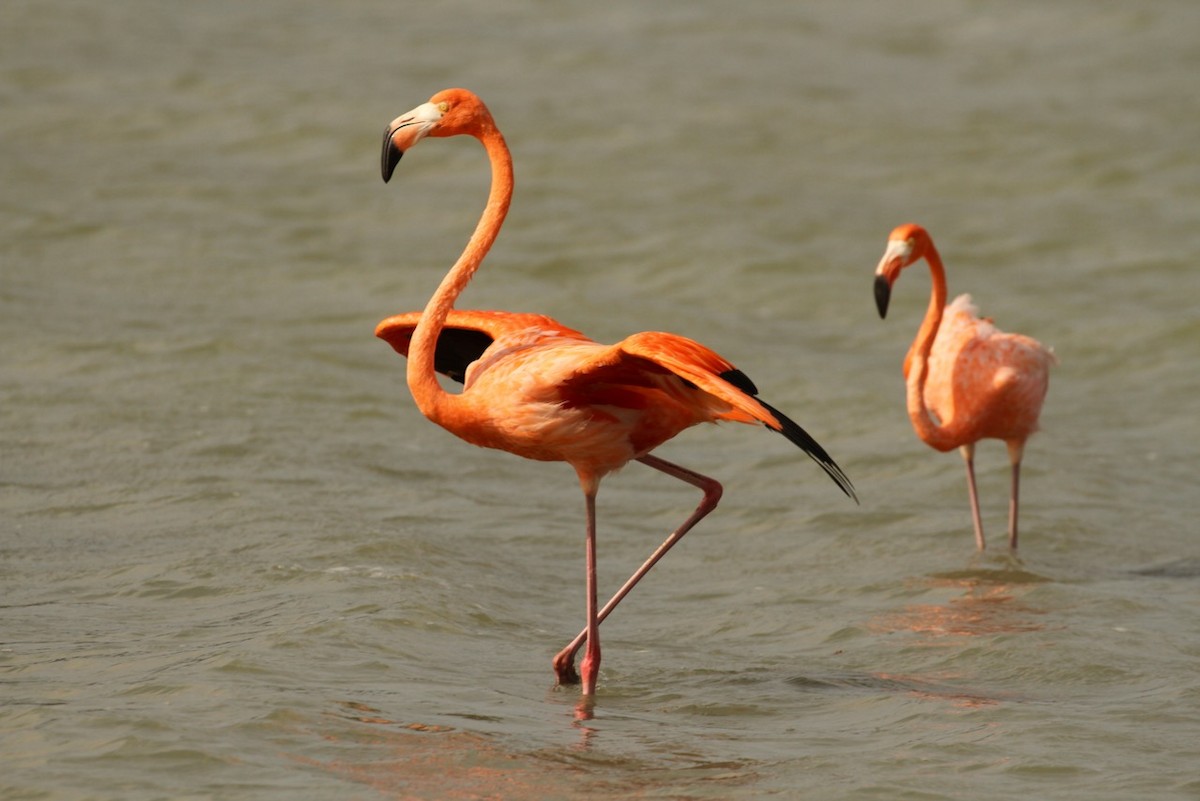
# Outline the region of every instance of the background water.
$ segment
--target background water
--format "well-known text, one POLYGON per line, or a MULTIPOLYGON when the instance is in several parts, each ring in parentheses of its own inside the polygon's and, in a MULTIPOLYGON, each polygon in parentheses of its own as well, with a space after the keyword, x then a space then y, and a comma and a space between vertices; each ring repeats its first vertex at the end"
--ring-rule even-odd
MULTIPOLYGON (((0 795, 8 799, 651 798, 1123 799, 1200 797, 1200 547, 1197 542, 1200 183, 1200 7, 1193 3, 797 3, 291 2, 121 3, 9 0, 0 9, 0 587, 0 795), (605 341, 653 328, 699 337, 753 376, 765 397, 810 429, 853 477, 863 501, 857 508, 782 438, 740 425, 689 431, 659 452, 725 482, 724 502, 605 625, 605 662, 593 721, 574 720, 575 690, 554 690, 548 659, 582 625, 582 502, 571 470, 470 448, 423 420, 410 404, 400 360, 371 334, 378 318, 421 306, 471 230, 483 202, 488 170, 474 141, 432 140, 410 155, 387 187, 378 179, 379 134, 393 116, 456 84, 486 99, 515 151, 518 195, 503 236, 461 306, 546 312, 605 341), (900 362, 927 302, 927 274, 907 272, 882 323, 869 286, 889 229, 911 219, 929 226, 948 263, 951 292, 970 291, 999 325, 1051 343, 1062 360, 1024 470, 1021 556, 974 553, 960 459, 922 446, 904 415, 900 362)), ((612 589, 697 501, 693 490, 632 464, 600 496, 601 582, 612 589)), ((978 452, 985 520, 994 543, 1002 543, 1008 473, 1002 445, 978 452)))

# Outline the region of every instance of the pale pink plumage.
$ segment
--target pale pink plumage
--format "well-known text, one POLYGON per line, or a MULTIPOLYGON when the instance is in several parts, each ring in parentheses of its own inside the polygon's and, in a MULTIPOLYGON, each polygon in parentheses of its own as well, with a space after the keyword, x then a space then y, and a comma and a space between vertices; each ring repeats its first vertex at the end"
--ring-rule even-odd
POLYGON ((904 362, 908 415, 919 437, 940 452, 959 448, 966 466, 973 523, 978 547, 985 547, 973 465, 975 443, 986 438, 1002 439, 1007 444, 1012 470, 1009 519, 1009 546, 1016 549, 1020 465, 1026 440, 1037 430, 1040 413, 1048 387, 1049 369, 1055 361, 1052 351, 1030 337, 998 331, 990 319, 981 318, 969 295, 961 295, 948 305, 944 266, 929 234, 920 225, 908 224, 896 228, 890 235, 887 249, 876 270, 875 294, 881 316, 885 316, 892 286, 904 268, 925 257, 932 275, 931 299, 924 320, 904 362))

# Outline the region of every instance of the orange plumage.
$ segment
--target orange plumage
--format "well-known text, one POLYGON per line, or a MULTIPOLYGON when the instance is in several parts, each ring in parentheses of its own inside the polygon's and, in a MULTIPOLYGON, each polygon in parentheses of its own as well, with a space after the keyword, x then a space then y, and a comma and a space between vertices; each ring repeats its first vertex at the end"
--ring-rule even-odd
POLYGON ((380 323, 375 333, 408 358, 407 381, 421 413, 466 441, 536 460, 565 461, 574 467, 584 493, 587 513, 587 628, 553 659, 559 683, 580 681, 574 667, 575 654, 585 641, 588 647, 580 666, 585 697, 594 694, 600 661, 599 623, 671 546, 716 506, 722 490, 717 481, 651 455, 651 450, 688 427, 704 422, 733 421, 762 425, 781 433, 808 453, 851 498, 854 490, 842 470, 802 428, 759 398, 752 382, 724 358, 699 343, 670 333, 637 333, 614 345, 603 345, 542 315, 456 310, 452 307, 495 240, 511 202, 513 182, 511 155, 488 109, 474 94, 462 89, 445 90, 391 123, 385 132, 381 167, 386 182, 405 151, 427 136, 473 135, 489 155, 493 175, 488 201, 470 241, 423 311, 394 316, 380 323), (633 459, 700 488, 705 495, 697 507, 601 610, 596 605, 595 499, 601 479, 633 459), (448 393, 435 378, 438 371, 464 383, 462 393, 448 393))

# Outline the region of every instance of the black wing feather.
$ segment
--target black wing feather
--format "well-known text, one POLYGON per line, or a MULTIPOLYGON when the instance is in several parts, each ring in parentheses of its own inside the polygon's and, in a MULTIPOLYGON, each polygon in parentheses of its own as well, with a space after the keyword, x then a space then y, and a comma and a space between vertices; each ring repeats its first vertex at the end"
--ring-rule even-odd
POLYGON ((440 373, 459 383, 464 383, 466 369, 470 364, 478 359, 494 340, 490 335, 478 330, 461 328, 444 328, 439 335, 435 351, 435 370, 440 373))
POLYGON ((808 454, 835 482, 843 492, 857 503, 858 499, 851 481, 842 469, 815 439, 799 425, 775 408, 756 396, 757 401, 775 416, 781 425, 778 431, 808 454))
POLYGON ((758 397, 758 391, 751 379, 738 369, 732 369, 720 374, 721 378, 740 390, 752 396, 780 422, 779 432, 803 450, 820 465, 849 498, 858 501, 853 485, 845 473, 814 438, 799 425, 775 408, 758 397))

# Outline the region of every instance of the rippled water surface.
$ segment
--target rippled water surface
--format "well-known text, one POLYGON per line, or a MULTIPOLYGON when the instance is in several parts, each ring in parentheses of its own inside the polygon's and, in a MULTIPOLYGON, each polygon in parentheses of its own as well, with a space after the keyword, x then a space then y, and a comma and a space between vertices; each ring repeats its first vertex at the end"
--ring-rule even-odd
MULTIPOLYGON (((0 13, 0 797, 16 799, 288 798, 1057 799, 1196 798, 1200 793, 1200 548, 1197 544, 1198 360, 1200 6, 1191 3, 761 3, 313 2, 104 3, 10 0, 0 13), (378 178, 379 133, 393 116, 456 84, 485 97, 515 152, 518 194, 502 237, 460 306, 545 312, 604 341, 652 328, 697 337, 731 359, 828 448, 856 482, 863 504, 854 506, 800 452, 769 432, 735 425, 688 431, 659 452, 725 483, 723 503, 605 624, 605 662, 592 719, 576 720, 577 691, 553 688, 549 659, 583 623, 583 507, 571 469, 471 448, 420 418, 406 393, 401 360, 371 334, 382 316, 421 307, 467 238, 486 193, 487 163, 471 140, 431 140, 412 152, 386 187, 378 178), (869 285, 889 229, 912 219, 930 228, 948 264, 951 294, 968 290, 1000 327, 1037 336, 1059 354, 1042 423, 1025 456, 1021 553, 974 551, 960 459, 922 446, 904 414, 900 362, 926 305, 929 279, 915 268, 897 286, 888 320, 878 320, 869 285)), ((607 481, 600 497, 600 583, 611 591, 698 500, 693 489, 634 465, 607 481)), ((1008 471, 1002 445, 978 449, 985 522, 997 546, 1003 537, 1008 471)))

